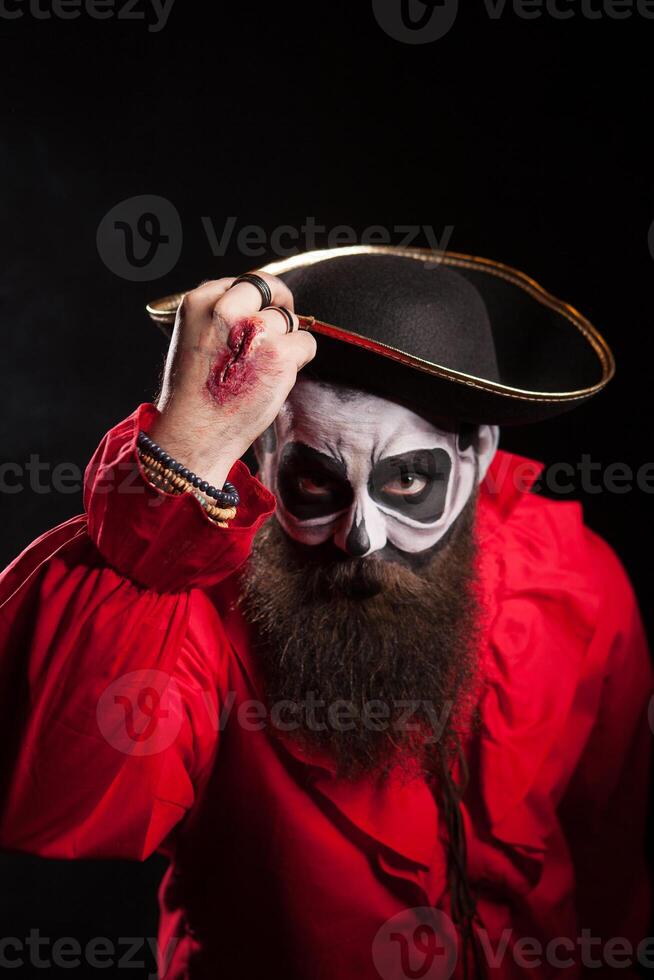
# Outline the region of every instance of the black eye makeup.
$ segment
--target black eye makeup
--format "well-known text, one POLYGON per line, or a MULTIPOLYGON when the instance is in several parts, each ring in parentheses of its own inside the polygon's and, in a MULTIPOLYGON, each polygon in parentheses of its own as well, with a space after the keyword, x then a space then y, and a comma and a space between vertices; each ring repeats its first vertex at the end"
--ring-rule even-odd
MULTIPOLYGON (((444 512, 452 463, 447 450, 437 448, 412 451, 382 459, 374 467, 369 478, 368 489, 372 499, 390 510, 424 524, 435 523, 444 512)), ((295 442, 285 446, 280 459, 277 481, 280 498, 286 510, 299 520, 309 520, 332 515, 347 509, 353 501, 353 491, 347 477, 346 467, 342 462, 303 443, 295 442)))
POLYGON ((370 476, 369 491, 371 498, 384 506, 412 519, 425 524, 437 521, 444 512, 451 469, 451 458, 443 448, 418 450, 384 458, 375 465, 370 476))
POLYGON ((300 442, 286 445, 281 455, 277 480, 279 493, 285 509, 299 520, 307 520, 336 513, 347 508, 351 504, 353 497, 352 489, 347 480, 345 467, 341 462, 300 442))

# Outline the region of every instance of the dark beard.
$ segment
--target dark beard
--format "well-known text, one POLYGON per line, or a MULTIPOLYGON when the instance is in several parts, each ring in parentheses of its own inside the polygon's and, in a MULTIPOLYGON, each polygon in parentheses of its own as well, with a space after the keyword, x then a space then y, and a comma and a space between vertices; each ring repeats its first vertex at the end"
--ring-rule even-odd
POLYGON ((330 546, 304 547, 291 540, 273 518, 258 534, 250 559, 243 572, 241 605, 245 618, 256 626, 256 655, 270 709, 284 701, 287 710, 277 715, 302 745, 328 755, 340 776, 351 778, 400 765, 430 773, 437 769, 438 753, 446 753, 471 713, 477 653, 479 610, 477 591, 474 523, 477 495, 473 495, 446 537, 415 570, 402 561, 387 561, 374 556, 352 559, 330 546))

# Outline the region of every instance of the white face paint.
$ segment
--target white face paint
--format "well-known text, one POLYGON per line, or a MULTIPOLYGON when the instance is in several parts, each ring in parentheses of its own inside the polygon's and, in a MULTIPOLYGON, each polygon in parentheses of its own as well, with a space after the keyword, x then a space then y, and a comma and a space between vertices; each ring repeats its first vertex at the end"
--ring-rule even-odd
POLYGON ((472 444, 462 449, 457 434, 437 427, 405 407, 376 396, 307 379, 299 379, 270 430, 255 445, 261 480, 275 495, 278 501, 277 518, 290 537, 307 545, 318 545, 332 538, 338 547, 353 555, 364 556, 383 549, 389 543, 404 552, 414 554, 435 546, 460 514, 477 481, 483 479, 497 447, 498 427, 481 425, 472 444))

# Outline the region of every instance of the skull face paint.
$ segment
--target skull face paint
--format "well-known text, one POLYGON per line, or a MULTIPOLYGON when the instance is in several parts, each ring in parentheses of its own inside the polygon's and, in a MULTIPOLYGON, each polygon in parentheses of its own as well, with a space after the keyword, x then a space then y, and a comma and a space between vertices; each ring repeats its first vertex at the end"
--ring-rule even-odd
POLYGON ((482 425, 472 440, 430 422, 405 407, 376 396, 308 379, 299 379, 272 427, 255 444, 262 482, 278 497, 277 519, 290 537, 305 545, 319 545, 331 539, 343 551, 358 557, 378 552, 388 546, 413 556, 435 546, 460 514, 476 484, 484 475, 497 446, 497 428, 482 425))

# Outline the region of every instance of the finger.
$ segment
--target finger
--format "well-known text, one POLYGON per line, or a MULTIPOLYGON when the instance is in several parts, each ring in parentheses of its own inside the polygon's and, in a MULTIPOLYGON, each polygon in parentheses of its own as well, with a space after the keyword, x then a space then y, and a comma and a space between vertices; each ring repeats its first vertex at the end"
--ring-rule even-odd
POLYGON ((226 277, 216 280, 209 280, 202 283, 197 287, 184 295, 180 309, 186 315, 196 315, 200 317, 210 316, 217 302, 230 288, 234 281, 235 277, 226 277))
MULTIPOLYGON (((216 313, 220 316, 230 319, 236 318, 250 314, 257 313, 261 310, 262 300, 261 294, 255 285, 247 281, 242 281, 235 284, 222 295, 216 304, 216 313)), ((295 308, 291 291, 280 278, 261 272, 256 272, 269 286, 272 299, 269 305, 280 306, 286 306, 291 311, 295 308)))
POLYGON ((271 324, 271 330, 277 327, 282 329, 277 331, 283 334, 295 332, 300 328, 300 322, 298 316, 287 307, 271 306, 263 309, 259 315, 261 317, 266 316, 266 322, 271 324), (267 314, 272 314, 274 318, 274 324, 269 315, 267 314))
POLYGON ((293 353, 297 366, 298 372, 316 356, 317 344, 315 336, 307 331, 302 330, 296 333, 290 334, 283 341, 286 350, 293 353))

